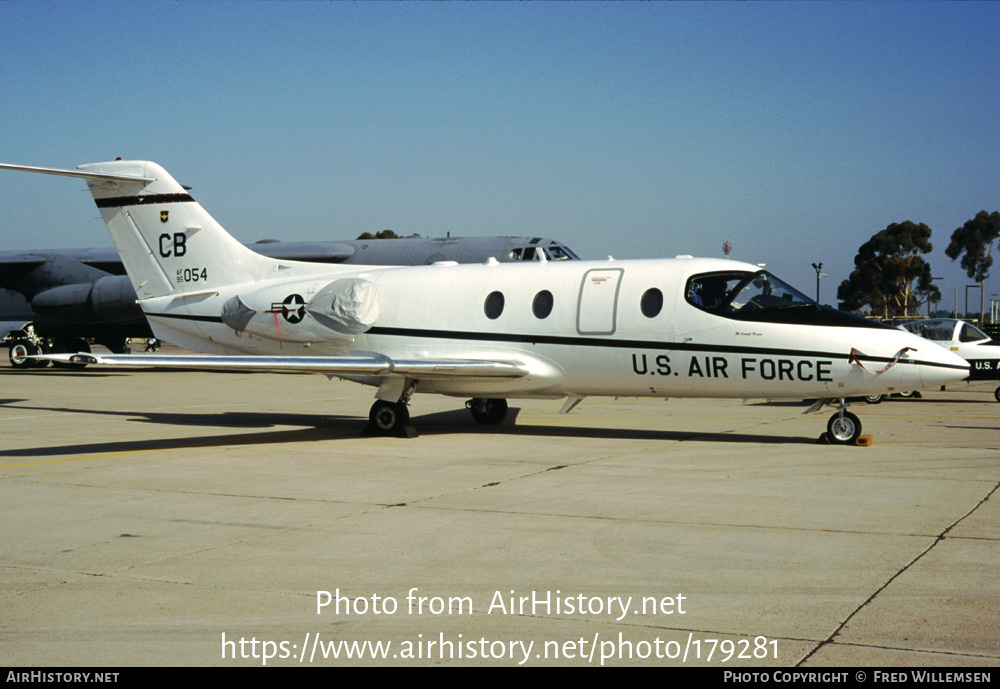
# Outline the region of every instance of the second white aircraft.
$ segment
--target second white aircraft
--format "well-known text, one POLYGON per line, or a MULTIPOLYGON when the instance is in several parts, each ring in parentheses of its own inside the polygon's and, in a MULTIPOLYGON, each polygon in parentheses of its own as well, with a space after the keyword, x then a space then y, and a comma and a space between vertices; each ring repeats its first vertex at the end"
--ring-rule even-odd
POLYGON ((381 267, 322 265, 272 259, 254 253, 234 239, 160 166, 146 161, 114 161, 61 170, 0 164, 2 168, 86 178, 157 338, 214 356, 110 355, 62 355, 66 359, 96 363, 318 372, 378 387, 368 420, 373 431, 392 434, 408 423, 408 405, 414 392, 469 397, 468 406, 477 422, 495 425, 505 418, 508 398, 566 398, 565 413, 587 396, 782 398, 840 400, 840 409, 829 419, 827 436, 836 443, 854 442, 862 432, 859 419, 844 409, 846 397, 941 386, 966 378, 970 368, 963 359, 914 335, 821 306, 766 271, 736 261, 689 258, 594 262, 584 261, 381 267))

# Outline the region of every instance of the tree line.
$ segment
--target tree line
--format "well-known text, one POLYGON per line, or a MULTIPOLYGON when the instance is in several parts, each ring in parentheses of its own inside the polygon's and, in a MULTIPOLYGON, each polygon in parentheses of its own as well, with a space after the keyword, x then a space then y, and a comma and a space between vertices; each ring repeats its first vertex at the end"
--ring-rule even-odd
MULTIPOLYGON (((855 270, 840 285, 837 293, 841 309, 856 311, 867 305, 874 314, 886 319, 916 315, 920 306, 928 302, 937 303, 941 298, 940 291, 932 283, 930 266, 921 256, 932 252, 931 229, 925 224, 906 221, 891 224, 860 247, 854 260, 855 270)), ((984 209, 953 232, 945 253, 953 261, 959 259, 969 278, 980 284, 980 323, 985 309, 985 283, 993 262, 992 252, 1000 235, 1000 212, 987 213, 984 209)))

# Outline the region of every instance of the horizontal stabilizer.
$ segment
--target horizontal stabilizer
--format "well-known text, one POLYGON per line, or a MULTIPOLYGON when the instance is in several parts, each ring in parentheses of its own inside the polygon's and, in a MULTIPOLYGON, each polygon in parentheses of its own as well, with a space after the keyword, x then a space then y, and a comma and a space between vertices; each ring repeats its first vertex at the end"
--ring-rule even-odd
POLYGON ((0 163, 0 169, 4 169, 62 176, 67 176, 102 181, 148 183, 156 180, 154 178, 132 175, 127 175, 77 170, 70 170, 30 166, 7 164, 0 163))

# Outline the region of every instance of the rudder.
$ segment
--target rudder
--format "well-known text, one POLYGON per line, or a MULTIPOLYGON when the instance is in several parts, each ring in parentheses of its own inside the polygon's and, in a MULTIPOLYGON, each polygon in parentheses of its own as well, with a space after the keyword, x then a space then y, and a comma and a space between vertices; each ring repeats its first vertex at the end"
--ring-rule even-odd
POLYGON ((161 166, 148 161, 112 161, 78 166, 84 175, 94 173, 95 177, 87 177, 87 182, 135 289, 141 299, 194 292, 258 279, 272 261, 248 249, 233 238, 161 166), (102 178, 97 175, 109 175, 115 179, 102 178))

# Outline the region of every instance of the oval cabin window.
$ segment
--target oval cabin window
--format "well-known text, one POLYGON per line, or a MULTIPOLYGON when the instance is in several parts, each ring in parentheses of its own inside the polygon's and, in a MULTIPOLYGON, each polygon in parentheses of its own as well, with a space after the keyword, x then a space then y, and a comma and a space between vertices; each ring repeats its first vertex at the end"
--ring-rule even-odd
POLYGON ((496 319, 502 314, 504 307, 504 298, 501 292, 492 292, 486 299, 484 306, 485 315, 490 319, 496 319))
POLYGON ((644 293, 641 299, 641 312, 648 318, 653 318, 661 312, 663 304, 663 296, 661 291, 656 288, 651 288, 644 293))
POLYGON ((550 315, 553 308, 554 301, 552 293, 544 289, 536 295, 533 301, 532 310, 537 319, 545 319, 550 315))

